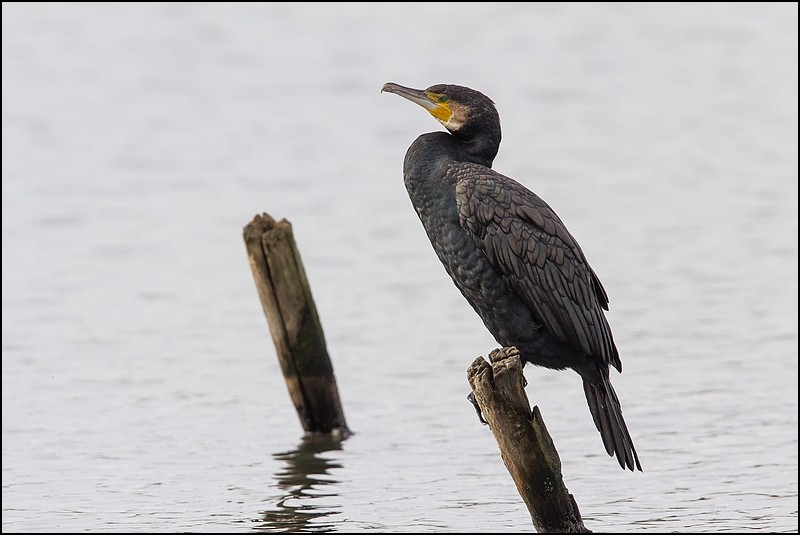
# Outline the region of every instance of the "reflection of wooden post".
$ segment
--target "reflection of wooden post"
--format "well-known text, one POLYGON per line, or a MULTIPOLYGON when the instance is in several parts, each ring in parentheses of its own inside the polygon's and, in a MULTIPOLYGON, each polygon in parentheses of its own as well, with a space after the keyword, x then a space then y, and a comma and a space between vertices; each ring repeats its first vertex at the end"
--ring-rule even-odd
POLYGON ((288 389, 305 431, 310 432, 350 434, 346 424, 330 359, 328 355, 323 333, 302 263, 294 240, 290 223, 284 219, 277 222, 266 213, 257 216, 242 230, 251 268, 288 389))
POLYGON ((586 533, 590 532, 583 524, 577 504, 562 480, 560 458, 536 406, 532 413, 524 388, 524 379, 521 362, 516 348, 504 348, 490 352, 491 366, 479 356, 467 370, 468 379, 474 396, 497 441, 504 462, 518 489, 531 515, 534 527, 539 532, 557 532, 586 533))

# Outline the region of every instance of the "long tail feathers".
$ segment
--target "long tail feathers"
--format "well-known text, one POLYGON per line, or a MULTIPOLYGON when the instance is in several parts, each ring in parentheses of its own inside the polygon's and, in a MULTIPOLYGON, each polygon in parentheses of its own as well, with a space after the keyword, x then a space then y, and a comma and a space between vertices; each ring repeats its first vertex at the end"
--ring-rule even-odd
POLYGON ((609 380, 605 378, 604 385, 598 385, 591 383, 584 379, 583 384, 586 397, 594 422, 601 435, 607 453, 611 456, 616 456, 619 463, 622 468, 642 470, 634 445, 623 418, 620 404, 615 392, 609 380))

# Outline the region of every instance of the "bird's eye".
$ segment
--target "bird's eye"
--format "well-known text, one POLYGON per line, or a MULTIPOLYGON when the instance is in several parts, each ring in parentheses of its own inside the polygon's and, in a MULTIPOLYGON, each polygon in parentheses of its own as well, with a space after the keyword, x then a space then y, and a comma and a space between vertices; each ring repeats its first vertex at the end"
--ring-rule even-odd
POLYGON ((440 103, 444 103, 448 101, 448 97, 445 95, 440 95, 438 98, 438 99, 440 103))

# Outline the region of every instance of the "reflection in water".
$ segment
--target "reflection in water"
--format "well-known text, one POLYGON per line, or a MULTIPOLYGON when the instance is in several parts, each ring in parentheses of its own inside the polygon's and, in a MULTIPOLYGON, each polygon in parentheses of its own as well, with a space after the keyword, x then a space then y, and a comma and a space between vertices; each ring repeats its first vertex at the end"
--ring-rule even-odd
POLYGON ((337 496, 332 492, 327 493, 319 491, 322 487, 338 482, 328 476, 329 469, 341 468, 340 464, 319 456, 324 452, 341 450, 341 440, 334 439, 326 435, 309 435, 304 437, 296 450, 274 454, 275 459, 287 462, 285 468, 276 474, 277 484, 285 493, 277 502, 275 509, 264 511, 263 522, 256 529, 267 531, 288 532, 329 532, 335 530, 332 523, 313 521, 338 512, 338 508, 318 503, 319 499, 337 496))

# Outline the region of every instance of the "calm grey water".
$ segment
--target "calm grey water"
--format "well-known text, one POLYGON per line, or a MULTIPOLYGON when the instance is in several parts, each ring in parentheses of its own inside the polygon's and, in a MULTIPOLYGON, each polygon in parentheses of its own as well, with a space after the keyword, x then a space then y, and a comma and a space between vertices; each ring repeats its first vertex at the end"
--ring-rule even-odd
POLYGON ((643 474, 624 472, 604 452, 575 374, 528 368, 529 396, 539 405, 561 454, 565 480, 594 531, 798 531, 797 4, 612 4, 236 5, 2 4, 2 508, 2 531, 373 531, 394 532, 531 530, 530 519, 501 461, 492 437, 467 402, 466 366, 496 345, 444 273, 426 240, 401 182, 402 155, 417 134, 440 128, 422 109, 378 90, 386 80, 418 87, 444 82, 475 86, 495 99, 504 124, 504 141, 494 168, 521 181, 546 199, 569 225, 611 295, 610 319, 626 370, 613 378, 645 470, 643 474), (304 441, 277 362, 247 263, 240 228, 262 210, 292 222, 326 333, 352 437, 341 445, 304 441))

